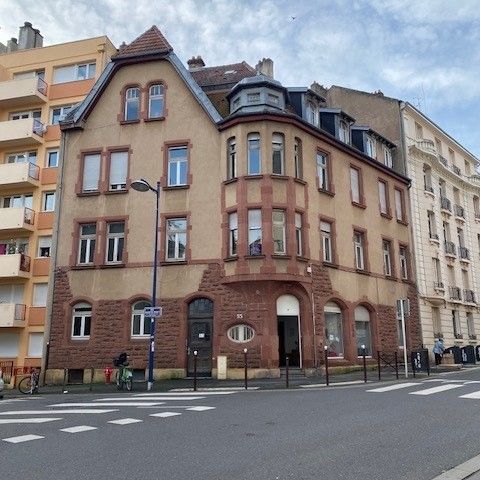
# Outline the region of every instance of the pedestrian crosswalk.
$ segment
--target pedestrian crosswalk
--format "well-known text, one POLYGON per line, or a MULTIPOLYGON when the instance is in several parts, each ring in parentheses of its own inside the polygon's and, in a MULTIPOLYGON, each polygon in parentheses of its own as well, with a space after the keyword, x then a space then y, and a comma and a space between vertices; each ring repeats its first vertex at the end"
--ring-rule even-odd
POLYGON ((370 388, 365 391, 369 393, 383 394, 394 393, 405 394, 417 396, 428 396, 441 395, 451 391, 463 392, 457 397, 463 399, 473 399, 480 400, 480 390, 468 393, 464 393, 466 389, 479 388, 479 381, 442 379, 430 379, 417 382, 407 382, 397 383, 386 386, 374 388, 370 388))
POLYGON ((217 409, 214 399, 237 393, 236 391, 219 391, 194 392, 190 391, 132 393, 121 396, 100 396, 90 395, 89 398, 82 397, 82 401, 78 401, 78 397, 66 402, 64 395, 60 404, 48 396, 30 397, 26 399, 13 399, 0 403, 0 441, 12 444, 19 444, 47 438, 53 434, 64 435, 88 434, 103 428, 115 428, 131 426, 148 422, 170 421, 183 415, 199 414, 217 409), (25 408, 27 402, 34 398, 38 401, 31 408, 25 408))

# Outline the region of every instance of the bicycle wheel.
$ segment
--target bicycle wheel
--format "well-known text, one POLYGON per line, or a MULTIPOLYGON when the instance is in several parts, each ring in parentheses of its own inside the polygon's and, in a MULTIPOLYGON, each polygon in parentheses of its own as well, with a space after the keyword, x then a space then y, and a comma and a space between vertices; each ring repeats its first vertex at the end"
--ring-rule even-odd
POLYGON ((125 384, 127 391, 132 391, 133 384, 132 379, 132 377, 128 378, 125 382, 125 384))
POLYGON ((23 394, 31 394, 32 392, 32 387, 31 376, 26 376, 28 377, 25 377, 19 382, 18 387, 19 391, 23 394))

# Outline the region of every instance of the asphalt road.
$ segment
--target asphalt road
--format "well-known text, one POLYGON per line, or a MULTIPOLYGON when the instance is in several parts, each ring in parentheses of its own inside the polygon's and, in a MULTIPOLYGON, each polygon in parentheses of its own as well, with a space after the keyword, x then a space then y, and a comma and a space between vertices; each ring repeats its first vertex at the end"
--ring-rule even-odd
POLYGON ((366 391, 391 385, 386 383, 317 389, 236 392, 227 395, 181 394, 142 396, 122 395, 46 395, 40 398, 0 402, 0 471, 10 477, 25 480, 135 479, 196 480, 376 479, 383 480, 430 479, 480 453, 480 399, 459 397, 480 391, 480 368, 436 377, 432 381, 412 381, 412 385, 396 390, 373 392, 366 391), (17 423, 31 418, 58 419, 42 423, 17 423), (114 410, 101 413, 68 413, 77 411, 114 410), (23 442, 25 434, 42 437, 23 442), (72 427, 82 427, 71 431, 62 431, 72 427))

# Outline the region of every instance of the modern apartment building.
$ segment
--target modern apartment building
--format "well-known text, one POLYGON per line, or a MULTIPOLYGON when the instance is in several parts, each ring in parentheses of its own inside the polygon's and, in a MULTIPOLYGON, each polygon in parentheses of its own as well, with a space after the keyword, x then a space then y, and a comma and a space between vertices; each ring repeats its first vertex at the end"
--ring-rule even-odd
POLYGON ((350 110, 360 120, 374 122, 377 129, 384 134, 394 132, 393 137, 401 140, 405 166, 399 165, 411 179, 410 197, 412 208, 411 224, 414 238, 416 279, 419 290, 423 343, 431 349, 436 338, 443 337, 447 347, 455 346, 479 345, 480 324, 479 301, 478 295, 480 287, 480 189, 479 160, 424 114, 409 103, 386 97, 378 92, 373 94, 332 86, 327 93, 330 102, 350 110))
POLYGON ((59 119, 74 105, 81 101, 89 91, 111 56, 116 50, 107 37, 102 37, 43 47, 43 37, 27 22, 20 29, 19 40, 11 39, 6 47, 0 43, 0 361, 12 362, 17 367, 40 366, 43 348, 53 224, 58 174, 60 143, 59 119))
POLYGON ((364 344, 368 357, 375 357, 377 350, 392 353, 404 347, 396 311, 396 300, 409 298, 411 307, 407 331, 408 348, 421 345, 416 292, 411 263, 408 179, 391 168, 395 145, 374 130, 354 125, 354 118, 340 109, 327 107, 324 97, 309 88, 286 88, 273 77, 273 62, 264 58, 255 69, 244 63, 206 67, 201 57, 190 59, 187 71, 161 32, 154 26, 114 56, 89 96, 62 121, 65 151, 61 168, 63 181, 57 213, 58 224, 47 380, 60 379, 66 366, 73 380, 87 378, 91 366, 100 379, 103 371, 121 351, 129 352, 135 373, 144 376, 149 351, 150 323, 143 310, 150 305, 155 225, 155 195, 131 189, 132 181, 143 178, 152 186, 160 185, 159 278, 156 304, 163 306, 163 315, 158 320, 155 339, 155 376, 184 376, 193 370, 193 351, 197 352, 199 373, 218 376, 218 366, 226 360, 228 377, 243 375, 243 348, 247 348, 251 375, 278 376, 288 354, 291 365, 309 371, 322 365, 325 349, 334 365, 357 364, 364 344))

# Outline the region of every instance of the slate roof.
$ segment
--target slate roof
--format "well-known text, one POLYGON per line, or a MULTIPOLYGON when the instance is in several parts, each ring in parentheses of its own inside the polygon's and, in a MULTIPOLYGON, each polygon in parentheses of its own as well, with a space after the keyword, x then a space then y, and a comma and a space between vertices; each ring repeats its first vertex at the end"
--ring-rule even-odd
POLYGON ((126 57, 135 56, 155 54, 166 54, 174 50, 172 47, 157 27, 158 26, 154 25, 134 40, 128 45, 123 48, 111 58, 114 60, 126 57))
POLYGON ((204 67, 190 72, 196 82, 202 87, 209 87, 236 84, 245 78, 255 76, 256 74, 256 70, 244 61, 240 63, 208 67, 204 67))

